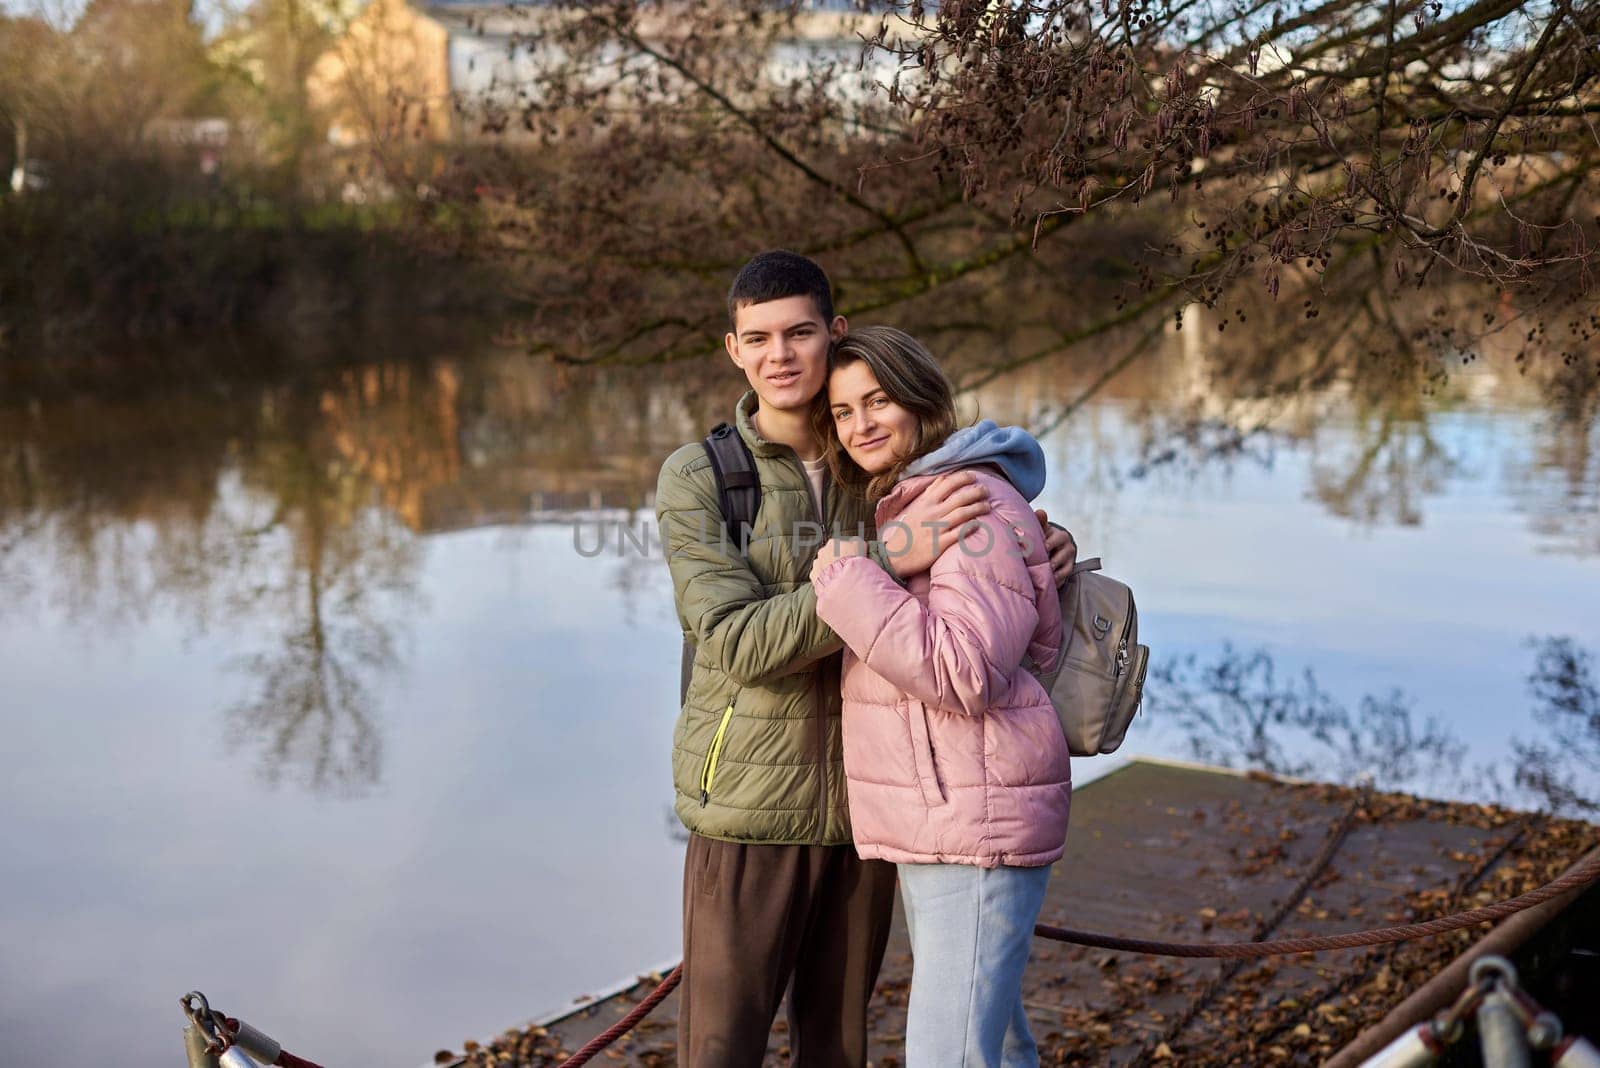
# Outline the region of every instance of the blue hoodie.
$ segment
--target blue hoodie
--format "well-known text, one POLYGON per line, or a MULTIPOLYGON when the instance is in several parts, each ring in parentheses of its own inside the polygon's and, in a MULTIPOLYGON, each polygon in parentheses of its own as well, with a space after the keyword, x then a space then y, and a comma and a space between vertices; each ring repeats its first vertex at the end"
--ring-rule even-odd
POLYGON ((938 474, 982 464, 995 465, 1026 500, 1031 501, 1042 491, 1046 478, 1044 453, 1036 439, 1020 427, 1000 427, 992 420, 985 419, 972 426, 955 431, 937 449, 909 465, 902 477, 938 474))

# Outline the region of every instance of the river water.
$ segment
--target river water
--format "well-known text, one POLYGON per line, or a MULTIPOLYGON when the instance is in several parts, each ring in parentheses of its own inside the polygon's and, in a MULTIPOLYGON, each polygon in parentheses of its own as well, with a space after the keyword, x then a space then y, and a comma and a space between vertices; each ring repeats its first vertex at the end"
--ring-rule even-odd
MULTIPOLYGON (((178 1063, 181 993, 193 988, 329 1066, 416 1065, 676 955, 681 842, 670 813, 669 751, 680 641, 666 569, 650 539, 651 493, 661 457, 729 414, 743 382, 722 360, 636 371, 560 369, 514 351, 485 347, 429 360, 376 361, 236 382, 16 391, 0 400, 0 894, 0 1029, 9 1063, 178 1063)), ((1125 751, 1340 779, 1371 770, 1385 786, 1585 814, 1600 796, 1600 719, 1591 658, 1600 647, 1600 433, 1592 403, 1559 402, 1505 359, 1485 358, 1433 376, 1346 377, 1279 397, 1240 376, 1229 349, 1165 333, 1138 362, 1102 384, 1099 368, 1040 360, 992 377, 965 397, 969 410, 1042 431, 1051 473, 1041 504, 1136 591, 1157 670, 1125 751)), ((1081 779, 1115 764, 1079 761, 1081 779)))

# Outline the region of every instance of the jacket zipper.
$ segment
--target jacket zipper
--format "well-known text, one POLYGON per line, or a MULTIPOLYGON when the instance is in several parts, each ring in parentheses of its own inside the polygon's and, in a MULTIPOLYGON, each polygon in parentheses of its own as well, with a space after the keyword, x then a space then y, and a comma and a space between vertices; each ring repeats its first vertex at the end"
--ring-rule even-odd
POLYGON ((730 700, 722 715, 721 720, 708 750, 700 781, 700 802, 703 808, 708 804, 718 762, 725 743, 726 734, 734 712, 735 702, 730 700))

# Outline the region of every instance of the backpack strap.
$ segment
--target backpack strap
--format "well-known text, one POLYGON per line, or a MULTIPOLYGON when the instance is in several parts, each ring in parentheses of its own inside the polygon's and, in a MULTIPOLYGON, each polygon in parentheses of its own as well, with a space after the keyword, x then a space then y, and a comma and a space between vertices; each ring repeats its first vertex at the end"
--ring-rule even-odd
POLYGON ((702 440, 716 478, 724 529, 731 539, 737 542, 741 555, 746 553, 761 500, 761 490, 753 456, 736 428, 727 423, 720 423, 702 440))
MULTIPOLYGON (((737 542, 741 555, 746 553, 761 500, 761 489, 752 454, 735 427, 721 422, 702 440, 715 477, 725 537, 737 542)), ((692 676, 695 653, 694 643, 686 637, 683 643, 680 666, 680 706, 685 701, 692 676)))
POLYGON ((1076 629, 1074 625, 1079 609, 1082 593, 1082 583, 1078 581, 1078 575, 1091 571, 1099 571, 1103 568, 1101 558, 1095 557, 1076 561, 1067 581, 1060 589, 1062 619, 1063 625, 1063 643, 1057 659, 1058 672, 1071 646, 1076 629))

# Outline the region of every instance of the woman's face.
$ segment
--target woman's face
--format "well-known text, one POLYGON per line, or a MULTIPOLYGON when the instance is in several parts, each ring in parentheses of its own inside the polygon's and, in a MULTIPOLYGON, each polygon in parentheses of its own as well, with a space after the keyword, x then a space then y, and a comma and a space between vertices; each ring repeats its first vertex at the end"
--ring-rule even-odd
POLYGON ((914 448, 918 434, 918 418, 889 398, 865 361, 855 360, 835 370, 829 377, 828 398, 835 431, 845 451, 862 470, 872 475, 886 471, 914 448))

